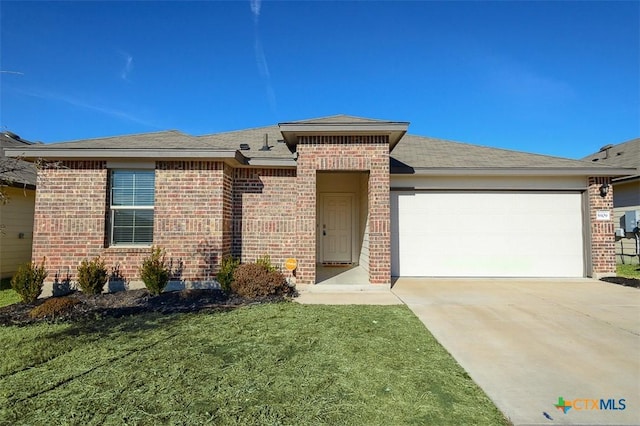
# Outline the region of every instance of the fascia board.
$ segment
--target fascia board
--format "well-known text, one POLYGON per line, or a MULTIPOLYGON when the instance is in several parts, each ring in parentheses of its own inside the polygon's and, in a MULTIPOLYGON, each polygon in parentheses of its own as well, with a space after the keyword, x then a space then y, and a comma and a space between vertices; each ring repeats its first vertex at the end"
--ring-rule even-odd
POLYGON ((297 164, 295 160, 291 158, 248 158, 248 165, 253 166, 276 167, 292 167, 296 168, 297 164))
POLYGON ((50 159, 142 159, 195 159, 199 160, 210 159, 233 159, 242 164, 247 164, 247 159, 238 150, 219 151, 192 149, 160 149, 156 150, 146 149, 59 149, 51 148, 47 149, 39 148, 34 149, 6 149, 5 154, 9 157, 34 160, 39 158, 50 159))
POLYGON ((474 175, 479 176, 506 176, 510 175, 517 176, 584 176, 626 176, 634 173, 635 169, 621 168, 421 168, 416 168, 412 169, 404 168, 391 168, 391 174, 410 174, 424 176, 456 176, 465 175, 470 176, 474 175))

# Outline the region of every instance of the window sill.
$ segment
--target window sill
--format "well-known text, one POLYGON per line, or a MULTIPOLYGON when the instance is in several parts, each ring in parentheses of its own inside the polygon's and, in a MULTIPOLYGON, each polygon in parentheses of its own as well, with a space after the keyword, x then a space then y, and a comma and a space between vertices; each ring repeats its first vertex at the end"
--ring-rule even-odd
POLYGON ((147 253, 152 247, 152 245, 113 245, 105 248, 105 252, 117 253, 121 252, 132 253, 147 253))

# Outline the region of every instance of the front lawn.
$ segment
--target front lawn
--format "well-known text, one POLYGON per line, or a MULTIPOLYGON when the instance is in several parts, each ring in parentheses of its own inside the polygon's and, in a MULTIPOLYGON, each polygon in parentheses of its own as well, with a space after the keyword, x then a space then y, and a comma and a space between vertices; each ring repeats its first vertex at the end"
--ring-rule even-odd
POLYGON ((640 279, 640 265, 636 264, 616 264, 616 270, 617 276, 621 277, 630 278, 635 278, 640 279))
POLYGON ((279 303, 250 306, 231 311, 165 315, 153 313, 123 318, 104 318, 85 323, 0 327, 2 346, 0 372, 0 424, 258 424, 398 425, 403 424, 507 424, 501 413, 405 306, 330 306, 279 303))
POLYGON ((19 302, 21 299, 19 295, 12 289, 7 289, 5 290, 0 290, 0 307, 2 307, 10 305, 19 302))

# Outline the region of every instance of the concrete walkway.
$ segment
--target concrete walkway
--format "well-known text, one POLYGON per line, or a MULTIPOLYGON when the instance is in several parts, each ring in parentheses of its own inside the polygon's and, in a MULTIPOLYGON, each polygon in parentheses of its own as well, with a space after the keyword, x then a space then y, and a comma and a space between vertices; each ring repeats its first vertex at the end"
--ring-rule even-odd
POLYGON ((300 295, 295 299, 298 303, 307 304, 326 304, 347 305, 351 304, 362 305, 393 305, 404 304, 390 291, 389 286, 384 285, 356 284, 318 284, 314 285, 295 285, 300 295))
POLYGON ((573 424, 590 425, 640 425, 640 290, 587 279, 555 280, 408 279, 400 278, 391 289, 418 317, 515 425, 573 424), (560 397, 574 404, 566 413, 554 407, 560 397), (605 399, 606 407, 615 409, 600 409, 600 399, 605 399))

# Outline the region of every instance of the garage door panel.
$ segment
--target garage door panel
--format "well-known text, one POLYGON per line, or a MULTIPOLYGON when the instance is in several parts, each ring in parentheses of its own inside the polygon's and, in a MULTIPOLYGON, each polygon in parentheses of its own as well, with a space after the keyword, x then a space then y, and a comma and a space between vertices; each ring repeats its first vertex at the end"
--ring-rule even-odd
POLYGON ((582 234, 582 207, 581 194, 577 193, 392 193, 392 274, 398 276, 452 276, 469 277, 473 276, 570 277, 582 277, 584 273, 584 260, 582 234))

